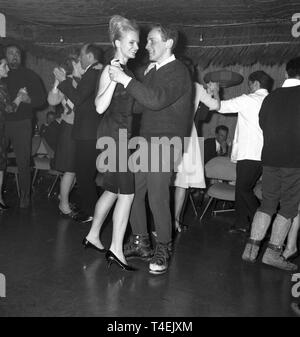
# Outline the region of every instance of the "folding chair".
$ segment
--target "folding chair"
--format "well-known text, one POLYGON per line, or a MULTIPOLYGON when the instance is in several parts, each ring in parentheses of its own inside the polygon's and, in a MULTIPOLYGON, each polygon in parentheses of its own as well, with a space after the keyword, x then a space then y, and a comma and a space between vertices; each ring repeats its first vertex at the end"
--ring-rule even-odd
MULTIPOLYGON (((235 188, 234 184, 236 180, 236 164, 231 162, 229 158, 220 156, 221 157, 216 157, 210 160, 205 166, 206 177, 211 179, 218 180, 214 183, 208 188, 207 192, 209 199, 203 212, 200 218, 201 221, 202 219, 209 208, 212 202, 218 200, 235 202, 235 188)), ((215 215, 219 213, 224 212, 234 211, 234 209, 224 209, 220 210, 214 210, 213 213, 215 215)))
POLYGON ((50 147, 44 138, 42 138, 41 141, 41 146, 43 150, 41 150, 41 148, 37 150, 36 156, 33 157, 34 165, 34 173, 32 181, 32 188, 33 188, 37 178, 38 174, 40 170, 46 171, 49 175, 53 175, 54 179, 52 183, 48 189, 48 197, 49 199, 58 181, 62 174, 62 172, 60 172, 51 168, 51 161, 54 157, 54 152, 50 147))

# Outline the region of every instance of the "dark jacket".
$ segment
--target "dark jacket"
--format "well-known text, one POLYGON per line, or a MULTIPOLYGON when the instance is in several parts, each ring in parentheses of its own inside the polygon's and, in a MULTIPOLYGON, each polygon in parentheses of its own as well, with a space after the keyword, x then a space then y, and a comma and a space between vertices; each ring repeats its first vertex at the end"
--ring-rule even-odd
POLYGON ((30 69, 21 66, 17 69, 11 69, 8 73, 8 77, 6 80, 8 92, 12 100, 14 100, 18 93, 19 89, 26 87, 28 94, 31 99, 31 104, 21 102, 16 112, 7 115, 6 118, 7 121, 17 121, 21 120, 30 119, 33 117, 33 113, 37 108, 41 108, 46 102, 47 97, 45 89, 43 83, 40 78, 35 72, 30 69))
MULTIPOLYGON (((218 154, 216 150, 216 138, 209 138, 204 141, 204 162, 205 164, 210 160, 213 158, 218 156, 218 154)), ((228 154, 228 147, 227 145, 226 153, 222 154, 222 156, 227 156, 228 154)))
POLYGON ((171 138, 175 136, 184 137, 189 137, 193 120, 192 97, 193 88, 191 79, 187 69, 180 61, 176 60, 163 66, 157 70, 150 71, 144 78, 143 83, 132 78, 126 89, 130 95, 134 97, 137 102, 136 110, 142 113, 140 135, 144 137, 148 140, 152 137, 161 137, 165 136, 171 138))
POLYGON ((59 90, 74 103, 74 110, 75 118, 74 116, 73 137, 76 140, 96 140, 97 136, 97 128, 102 116, 97 113, 95 103, 94 104, 99 75, 99 70, 92 68, 96 63, 88 69, 82 77, 77 86, 77 88, 73 88, 71 81, 66 80, 60 83, 58 87, 59 90))
MULTIPOLYGON (((127 130, 127 139, 131 138, 132 126, 132 115, 134 100, 128 93, 124 88, 122 84, 118 83, 115 89, 109 106, 103 115, 103 117, 99 125, 97 138, 104 137, 111 137, 116 140, 119 140, 119 130, 127 130)), ((126 66, 122 66, 125 73, 131 77, 134 77, 133 73, 126 66)))
POLYGON ((285 87, 279 88, 270 93, 264 100, 259 115, 259 120, 260 126, 263 132, 264 142, 262 153, 262 164, 265 166, 291 168, 300 168, 300 152, 299 148, 300 144, 300 86, 295 86, 293 87, 285 87))

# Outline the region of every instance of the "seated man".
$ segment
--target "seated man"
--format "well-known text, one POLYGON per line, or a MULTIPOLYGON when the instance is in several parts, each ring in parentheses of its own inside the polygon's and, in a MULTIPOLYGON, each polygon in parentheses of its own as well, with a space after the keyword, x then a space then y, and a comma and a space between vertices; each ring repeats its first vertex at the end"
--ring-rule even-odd
POLYGON ((227 127, 223 125, 220 125, 216 127, 215 132, 215 138, 209 138, 204 141, 204 162, 205 164, 210 160, 215 157, 220 156, 228 156, 229 154, 229 146, 227 142, 228 132, 228 127, 227 127))
POLYGON ((40 132, 40 136, 45 139, 45 140, 52 150, 55 152, 56 148, 57 142, 60 126, 60 117, 62 117, 55 112, 51 111, 50 110, 47 114, 47 122, 41 126, 40 132))

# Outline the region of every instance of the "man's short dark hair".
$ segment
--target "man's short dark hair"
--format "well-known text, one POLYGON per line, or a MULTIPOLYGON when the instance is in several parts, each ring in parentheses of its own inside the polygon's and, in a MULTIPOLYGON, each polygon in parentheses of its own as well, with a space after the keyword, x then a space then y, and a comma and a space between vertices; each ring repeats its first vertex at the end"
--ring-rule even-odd
POLYGON ((69 54, 63 61, 63 62, 58 65, 63 68, 66 72, 66 75, 71 75, 73 72, 73 66, 72 62, 78 63, 78 55, 76 54, 69 54))
POLYGON ((14 48, 18 49, 22 57, 24 52, 23 49, 17 44, 9 44, 5 46, 5 54, 9 48, 14 48))
POLYGON ((263 71, 256 71, 254 72, 253 72, 249 75, 248 80, 252 82, 257 81, 260 83, 260 88, 267 89, 265 90, 271 91, 273 86, 274 81, 273 78, 263 71))
POLYGON ((174 28, 168 25, 164 25, 159 23, 160 24, 155 24, 151 26, 151 30, 153 29, 157 29, 160 31, 162 38, 163 41, 167 41, 168 39, 172 39, 173 41, 173 45, 171 49, 173 51, 175 48, 177 44, 178 38, 178 31, 174 28))
POLYGON ((296 57, 298 58, 291 59, 287 64, 286 67, 286 71, 288 75, 289 78, 294 78, 298 76, 300 77, 300 57, 296 57))
POLYGON ((228 127, 224 125, 220 125, 216 127, 215 131, 216 135, 220 130, 222 130, 228 133, 229 131, 228 127))
POLYGON ((92 53, 94 57, 98 62, 102 62, 103 57, 103 53, 100 47, 93 43, 90 43, 85 45, 85 54, 92 53))

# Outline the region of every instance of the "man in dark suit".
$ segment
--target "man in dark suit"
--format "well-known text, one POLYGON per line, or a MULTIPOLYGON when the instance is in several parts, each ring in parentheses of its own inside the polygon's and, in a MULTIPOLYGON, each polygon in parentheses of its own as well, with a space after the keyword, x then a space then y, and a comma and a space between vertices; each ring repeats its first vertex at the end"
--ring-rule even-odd
POLYGON ((74 103, 74 110, 75 114, 73 132, 73 137, 76 142, 76 177, 78 185, 79 194, 81 199, 81 211, 78 215, 77 220, 81 222, 87 222, 92 220, 92 216, 97 199, 95 179, 96 171, 96 159, 97 155, 96 148, 97 128, 102 116, 98 114, 94 102, 95 98, 95 94, 99 76, 99 69, 97 65, 101 56, 101 51, 95 44, 86 44, 81 48, 80 57, 80 62, 84 73, 76 89, 73 87, 70 81, 65 81, 66 77, 64 73, 57 68, 55 74, 60 83, 57 88, 74 103))
POLYGON ((5 130, 5 135, 7 143, 11 143, 15 153, 19 172, 20 188, 20 208, 26 208, 30 206, 30 182, 31 178, 30 165, 32 134, 32 120, 35 111, 43 106, 46 102, 46 94, 44 86, 39 76, 33 71, 23 66, 22 61, 22 52, 19 46, 15 45, 10 45, 6 47, 6 56, 10 70, 7 79, 7 86, 10 97, 13 100, 22 92, 23 99, 15 111, 6 115, 5 130))
POLYGON ((204 141, 204 160, 205 164, 210 160, 215 157, 220 156, 227 156, 229 151, 229 147, 227 142, 228 132, 228 127, 227 127, 223 125, 219 125, 215 130, 215 138, 209 138, 204 141))

